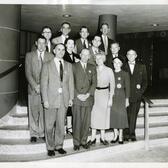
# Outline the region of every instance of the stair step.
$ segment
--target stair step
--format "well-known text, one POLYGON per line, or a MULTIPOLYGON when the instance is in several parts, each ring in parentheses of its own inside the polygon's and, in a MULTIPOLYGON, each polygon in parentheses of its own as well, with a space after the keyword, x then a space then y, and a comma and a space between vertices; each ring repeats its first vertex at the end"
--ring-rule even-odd
POLYGON ((6 126, 2 126, 1 125, 0 130, 29 130, 28 125, 4 125, 6 126))
MULTIPOLYGON (((151 116, 149 119, 149 124, 152 124, 163 123, 163 124, 168 122, 168 116, 151 116)), ((144 124, 144 117, 138 117, 137 120, 137 124, 144 124)))

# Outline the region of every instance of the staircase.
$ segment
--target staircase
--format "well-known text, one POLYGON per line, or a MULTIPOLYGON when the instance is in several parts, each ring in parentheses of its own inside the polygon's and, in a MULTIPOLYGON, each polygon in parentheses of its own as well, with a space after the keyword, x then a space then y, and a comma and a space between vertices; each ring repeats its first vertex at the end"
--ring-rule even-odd
MULTIPOLYGON (((137 123, 137 127, 136 132, 138 141, 134 142, 125 142, 124 145, 112 144, 105 147, 99 143, 99 134, 97 134, 97 138, 98 142, 95 146, 91 147, 89 150, 81 149, 77 152, 73 150, 72 136, 67 135, 64 142, 64 147, 67 151, 67 155, 63 156, 56 153, 56 156, 51 158, 47 156, 46 146, 43 140, 40 140, 36 143, 30 143, 30 137, 28 127, 27 107, 23 107, 17 106, 16 113, 9 115, 7 121, 0 125, 0 162, 4 162, 6 161, 10 162, 17 161, 29 161, 55 159, 59 161, 63 161, 67 158, 71 161, 80 157, 81 159, 84 154, 88 156, 91 156, 84 160, 86 161, 93 158, 93 156, 98 158, 100 155, 102 158, 102 153, 113 154, 130 150, 134 150, 138 148, 143 148, 144 144, 144 111, 142 106, 138 116, 137 123)), ((149 122, 149 127, 150 143, 158 144, 156 142, 163 143, 168 142, 168 100, 162 100, 164 99, 156 100, 156 99, 151 101, 154 103, 150 108, 149 117, 150 115, 149 122)), ((106 136, 107 136, 107 140, 111 140, 113 135, 111 131, 107 131, 106 136)))

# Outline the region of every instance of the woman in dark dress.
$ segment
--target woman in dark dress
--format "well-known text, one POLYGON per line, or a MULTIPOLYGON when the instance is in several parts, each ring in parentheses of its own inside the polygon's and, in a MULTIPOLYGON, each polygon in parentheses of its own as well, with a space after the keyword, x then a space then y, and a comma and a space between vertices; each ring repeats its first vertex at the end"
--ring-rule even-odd
POLYGON ((126 107, 129 105, 129 101, 128 100, 130 93, 130 83, 129 74, 121 69, 123 63, 121 58, 116 58, 113 60, 114 68, 115 85, 115 89, 113 98, 113 102, 110 115, 110 128, 113 128, 114 130, 114 136, 112 141, 110 142, 113 143, 114 143, 118 141, 119 139, 119 144, 123 144, 123 129, 128 127, 128 123, 126 107))

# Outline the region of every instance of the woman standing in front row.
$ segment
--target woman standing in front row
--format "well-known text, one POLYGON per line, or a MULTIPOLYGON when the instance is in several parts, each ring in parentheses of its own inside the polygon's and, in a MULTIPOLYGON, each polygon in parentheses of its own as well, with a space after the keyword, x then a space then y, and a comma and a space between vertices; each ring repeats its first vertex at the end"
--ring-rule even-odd
POLYGON ((126 72, 121 70, 122 64, 122 59, 120 58, 114 58, 113 62, 114 66, 115 85, 115 90, 113 98, 113 104, 111 109, 110 118, 110 128, 114 128, 114 136, 112 141, 110 142, 113 143, 119 141, 119 144, 123 144, 123 130, 124 128, 128 128, 128 121, 126 108, 129 104, 128 97, 129 99, 130 91, 130 83, 129 74, 126 72))
POLYGON ((90 142, 89 140, 89 145, 92 145, 96 143, 96 133, 97 129, 100 130, 100 143, 104 144, 102 145, 107 145, 108 143, 105 138, 105 130, 108 129, 109 129, 110 123, 110 109, 112 105, 112 99, 114 92, 115 84, 114 75, 112 69, 104 65, 104 63, 106 59, 106 57, 104 53, 100 53, 95 55, 96 56, 97 72, 97 86, 95 92, 94 101, 94 105, 91 114, 91 122, 92 134, 90 142))

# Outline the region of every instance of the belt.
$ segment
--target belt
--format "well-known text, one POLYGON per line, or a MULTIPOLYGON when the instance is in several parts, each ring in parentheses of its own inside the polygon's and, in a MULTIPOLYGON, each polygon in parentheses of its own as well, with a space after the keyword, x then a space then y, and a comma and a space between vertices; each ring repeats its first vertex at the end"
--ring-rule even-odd
POLYGON ((97 91, 98 90, 108 89, 110 87, 108 86, 106 87, 96 87, 97 91))

